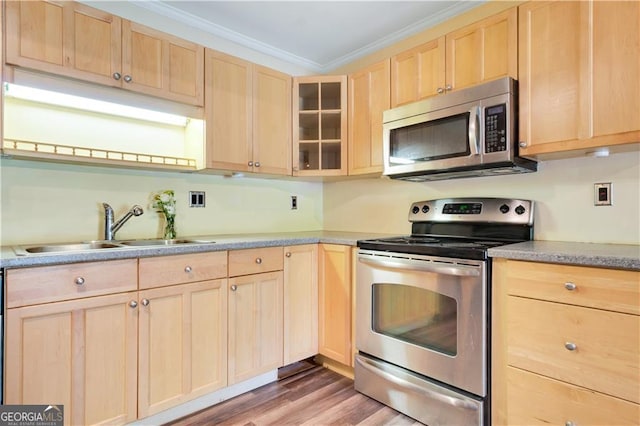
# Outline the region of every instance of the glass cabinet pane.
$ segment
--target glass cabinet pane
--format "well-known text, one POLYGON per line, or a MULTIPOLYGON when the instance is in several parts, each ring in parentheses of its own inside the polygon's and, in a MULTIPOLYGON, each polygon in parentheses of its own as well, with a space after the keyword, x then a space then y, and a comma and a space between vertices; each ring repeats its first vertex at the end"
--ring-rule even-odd
POLYGON ((300 143, 299 154, 299 170, 303 171, 308 170, 319 170, 320 168, 319 143, 300 143))
POLYGON ((341 169, 341 142, 335 142, 331 143, 323 142, 321 148, 322 158, 321 169, 341 169))
POLYGON ((341 115, 340 111, 335 113, 321 113, 321 140, 332 140, 341 139, 341 115))
POLYGON ((341 109, 341 83, 337 82, 332 82, 328 83, 321 83, 321 110, 341 109))
POLYGON ((299 140, 319 140, 319 117, 318 113, 299 113, 299 140))
POLYGON ((316 83, 301 83, 299 86, 299 111, 319 110, 319 85, 316 83))

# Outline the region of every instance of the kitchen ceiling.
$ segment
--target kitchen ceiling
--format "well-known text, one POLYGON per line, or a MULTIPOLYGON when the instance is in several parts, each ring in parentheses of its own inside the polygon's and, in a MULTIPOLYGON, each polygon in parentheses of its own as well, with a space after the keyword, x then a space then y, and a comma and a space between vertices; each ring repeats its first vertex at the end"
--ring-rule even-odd
POLYGON ((234 1, 151 0, 147 1, 129 0, 137 5, 241 45, 317 72, 326 72, 373 52, 479 5, 482 1, 457 0, 439 1, 432 0, 410 1, 234 1))

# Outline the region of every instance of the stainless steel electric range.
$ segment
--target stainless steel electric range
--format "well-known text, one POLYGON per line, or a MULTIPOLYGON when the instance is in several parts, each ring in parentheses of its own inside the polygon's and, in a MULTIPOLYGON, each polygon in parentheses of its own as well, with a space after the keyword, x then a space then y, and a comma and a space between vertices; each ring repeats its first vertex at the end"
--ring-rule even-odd
POLYGON ((355 389, 430 426, 445 425, 489 425, 491 324, 490 317, 491 261, 487 254, 489 248, 533 239, 533 201, 496 198, 458 198, 414 202, 410 208, 411 236, 357 241, 359 247, 356 290, 356 332, 355 389))

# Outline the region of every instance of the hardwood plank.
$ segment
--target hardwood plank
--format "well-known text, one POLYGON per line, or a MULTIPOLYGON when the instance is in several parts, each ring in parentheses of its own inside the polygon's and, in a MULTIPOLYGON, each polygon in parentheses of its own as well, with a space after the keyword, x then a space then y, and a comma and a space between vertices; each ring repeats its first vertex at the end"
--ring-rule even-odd
POLYGON ((371 426, 388 425, 419 425, 422 424, 366 396, 355 391, 352 380, 320 366, 315 367, 264 386, 170 423, 166 426, 229 425, 260 426, 265 425, 327 425, 331 424, 371 426))

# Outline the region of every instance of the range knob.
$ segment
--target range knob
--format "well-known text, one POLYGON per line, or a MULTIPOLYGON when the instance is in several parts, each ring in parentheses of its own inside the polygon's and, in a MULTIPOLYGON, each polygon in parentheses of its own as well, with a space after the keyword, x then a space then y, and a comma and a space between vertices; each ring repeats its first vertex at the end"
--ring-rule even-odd
POLYGON ((412 211, 413 214, 418 214, 420 212, 420 208, 417 206, 413 206, 412 211))
POLYGON ((430 210, 430 209, 428 205, 424 205, 422 208, 422 212, 424 213, 428 213, 430 210))
POLYGON ((500 212, 504 214, 508 213, 510 209, 508 205, 506 204, 504 204, 499 207, 500 212))
POLYGON ((519 215, 521 215, 525 213, 525 208, 521 205, 520 205, 515 208, 515 212, 519 215))

